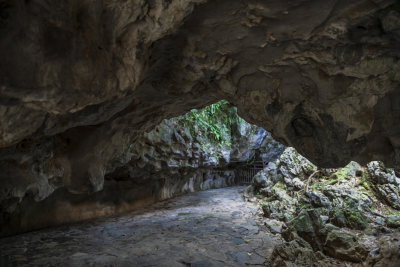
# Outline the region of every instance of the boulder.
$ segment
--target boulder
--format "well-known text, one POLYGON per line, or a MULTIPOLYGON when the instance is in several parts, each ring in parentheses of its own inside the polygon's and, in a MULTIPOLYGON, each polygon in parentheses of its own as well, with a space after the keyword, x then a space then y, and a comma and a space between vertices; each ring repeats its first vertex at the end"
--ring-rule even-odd
POLYGON ((373 161, 367 165, 368 171, 368 178, 370 182, 371 187, 377 195, 379 199, 391 207, 400 210, 400 178, 397 177, 393 169, 386 168, 382 162, 373 161))
POLYGON ((377 248, 373 250, 369 253, 365 263, 366 266, 383 267, 398 267, 400 260, 400 237, 398 233, 391 236, 383 236, 379 238, 377 244, 377 248))
POLYGON ((362 262, 367 256, 369 252, 368 248, 366 248, 359 242, 358 237, 354 234, 350 232, 341 229, 339 230, 334 229, 328 232, 324 246, 324 252, 328 255, 335 258, 340 259, 356 262, 362 262))
POLYGON ((304 246, 304 243, 300 243, 296 240, 288 242, 275 246, 272 255, 270 265, 276 267, 308 267, 329 266, 326 257, 322 253, 313 251, 313 249, 309 246, 304 246))

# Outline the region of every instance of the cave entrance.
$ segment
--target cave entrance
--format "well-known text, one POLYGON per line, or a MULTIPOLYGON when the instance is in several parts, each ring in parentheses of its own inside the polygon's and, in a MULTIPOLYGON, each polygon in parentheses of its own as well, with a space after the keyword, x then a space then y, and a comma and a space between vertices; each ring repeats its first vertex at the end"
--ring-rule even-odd
POLYGON ((249 123, 239 116, 237 112, 237 108, 226 100, 222 100, 198 110, 194 109, 184 115, 168 120, 171 122, 176 121, 174 128, 177 134, 176 140, 190 140, 191 146, 186 145, 188 151, 190 150, 195 151, 199 157, 194 156, 194 153, 188 154, 195 162, 198 162, 198 167, 206 170, 202 183, 201 188, 214 188, 228 185, 249 185, 253 182, 253 177, 267 165, 267 163, 272 161, 283 152, 284 147, 273 139, 270 134, 262 128, 249 123), (208 171, 215 174, 209 176, 208 171), (234 176, 234 180, 230 179, 234 176), (213 181, 210 181, 212 176, 213 181))

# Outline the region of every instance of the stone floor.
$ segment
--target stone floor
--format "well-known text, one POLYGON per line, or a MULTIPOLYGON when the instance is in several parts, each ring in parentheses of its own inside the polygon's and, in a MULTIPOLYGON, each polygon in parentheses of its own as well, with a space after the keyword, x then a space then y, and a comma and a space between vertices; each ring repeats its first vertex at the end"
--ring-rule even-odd
POLYGON ((266 260, 270 255, 274 246, 280 242, 278 238, 261 229, 255 221, 257 208, 253 204, 243 201, 241 194, 243 187, 232 187, 193 193, 158 203, 141 211, 136 211, 122 216, 105 218, 76 224, 33 232, 17 236, 0 239, 0 266, 250 266, 269 266, 266 260))

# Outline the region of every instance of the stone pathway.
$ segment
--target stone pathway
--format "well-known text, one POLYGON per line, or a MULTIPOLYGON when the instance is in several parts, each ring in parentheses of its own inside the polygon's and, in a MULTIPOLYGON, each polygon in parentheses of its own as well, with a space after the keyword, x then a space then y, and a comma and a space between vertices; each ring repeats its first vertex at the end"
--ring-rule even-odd
POLYGON ((123 216, 104 218, 72 225, 42 230, 17 236, 0 239, 0 266, 160 266, 259 266, 268 265, 266 260, 270 255, 274 247, 280 240, 259 227, 255 220, 257 207, 250 203, 244 202, 241 196, 244 187, 232 187, 198 192, 158 203, 143 210, 132 212, 123 216))

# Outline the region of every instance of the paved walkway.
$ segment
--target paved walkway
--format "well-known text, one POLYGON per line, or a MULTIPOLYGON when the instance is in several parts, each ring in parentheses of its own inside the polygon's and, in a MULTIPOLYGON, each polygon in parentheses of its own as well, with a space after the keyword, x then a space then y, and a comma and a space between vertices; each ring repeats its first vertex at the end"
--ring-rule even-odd
POLYGON ((193 193, 155 204, 145 210, 133 212, 122 216, 101 219, 29 233, 13 237, 0 239, 0 266, 7 264, 14 266, 193 266, 244 266, 253 265, 258 266, 269 265, 264 261, 271 254, 273 247, 278 241, 266 231, 260 229, 255 220, 256 207, 242 199, 240 192, 244 190, 242 186, 193 193))

